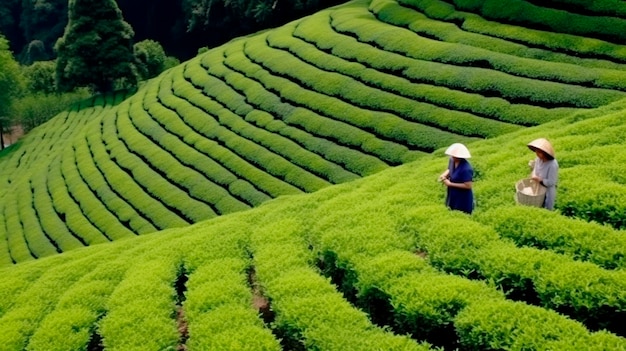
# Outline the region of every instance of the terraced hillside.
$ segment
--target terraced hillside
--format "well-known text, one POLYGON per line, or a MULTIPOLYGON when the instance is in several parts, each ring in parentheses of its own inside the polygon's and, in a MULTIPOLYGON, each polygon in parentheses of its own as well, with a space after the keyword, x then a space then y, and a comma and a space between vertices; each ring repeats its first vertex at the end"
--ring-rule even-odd
POLYGON ((532 2, 514 1, 510 8, 531 8, 517 16, 504 17, 499 9, 510 9, 497 1, 354 1, 278 28, 227 43, 160 75, 124 101, 100 98, 60 116, 35 132, 0 159, 0 262, 17 263, 63 251, 189 224, 254 207, 277 196, 313 192, 333 184, 345 183, 419 158, 454 142, 468 143, 485 138, 490 138, 605 105, 626 97, 626 47, 622 43, 620 2, 607 4, 616 8, 614 17, 606 18, 606 6, 570 13, 558 9, 564 2, 552 2, 544 8, 532 2), (593 25, 602 19, 618 27, 593 25), (557 15, 566 18, 560 22, 547 21, 557 15))
POLYGON ((584 199, 580 190, 589 184, 588 172, 597 174, 596 196, 617 199, 623 219, 626 179, 613 172, 625 159, 626 101, 600 110, 472 144, 473 164, 483 172, 475 187, 479 208, 472 216, 446 209, 442 204, 444 190, 435 180, 447 161, 440 151, 411 163, 383 171, 366 178, 326 188, 312 194, 283 196, 250 210, 155 234, 74 250, 62 254, 0 268, 0 350, 302 350, 433 350, 438 346, 448 350, 625 350, 626 346, 624 323, 626 307, 626 237, 623 231, 544 210, 512 204, 513 181, 527 175, 526 163, 532 154, 524 144, 530 139, 549 134, 563 166, 558 202, 571 203, 584 199))
POLYGON ((626 178, 622 167, 626 160, 626 54, 624 1, 371 0, 350 2, 278 28, 233 41, 169 70, 134 91, 95 97, 50 120, 0 156, 0 350, 429 350, 626 350, 626 235, 626 178), (530 153, 525 144, 539 136, 551 139, 561 168, 556 212, 514 205, 514 182, 527 176, 530 153), (445 189, 435 181, 448 162, 441 149, 454 142, 467 143, 473 155, 477 209, 471 217, 443 207, 445 189))

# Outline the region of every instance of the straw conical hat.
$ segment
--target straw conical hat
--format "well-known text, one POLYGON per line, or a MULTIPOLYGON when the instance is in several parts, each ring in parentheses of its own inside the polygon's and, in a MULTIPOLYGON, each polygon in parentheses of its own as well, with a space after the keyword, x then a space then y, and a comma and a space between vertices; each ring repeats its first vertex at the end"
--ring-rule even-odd
POLYGON ((527 145, 533 152, 537 149, 541 150, 545 153, 551 158, 554 159, 555 157, 555 153, 553 148, 551 144, 547 139, 543 138, 539 138, 532 141, 527 145))
POLYGON ((471 155, 469 151, 466 146, 460 143, 455 143, 448 147, 448 148, 445 152, 446 155, 453 156, 453 157, 466 159, 471 157, 471 155))

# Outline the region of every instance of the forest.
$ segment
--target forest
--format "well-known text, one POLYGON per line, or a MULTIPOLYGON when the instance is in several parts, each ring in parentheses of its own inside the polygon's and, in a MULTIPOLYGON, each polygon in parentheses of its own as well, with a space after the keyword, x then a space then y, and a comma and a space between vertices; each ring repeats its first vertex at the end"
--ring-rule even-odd
MULTIPOLYGON (((160 43, 169 55, 185 60, 195 55, 199 47, 213 47, 238 36, 252 33, 264 28, 274 27, 332 5, 340 3, 336 0, 299 0, 295 1, 277 0, 247 0, 225 1, 201 0, 117 0, 117 4, 122 12, 124 18, 133 28, 136 41, 151 39, 160 43)), ((13 52, 18 60, 22 63, 28 64, 34 61, 53 59, 55 54, 53 48, 57 39, 63 35, 64 28, 67 24, 68 0, 3 0, 0 4, 0 31, 9 41, 13 52)))

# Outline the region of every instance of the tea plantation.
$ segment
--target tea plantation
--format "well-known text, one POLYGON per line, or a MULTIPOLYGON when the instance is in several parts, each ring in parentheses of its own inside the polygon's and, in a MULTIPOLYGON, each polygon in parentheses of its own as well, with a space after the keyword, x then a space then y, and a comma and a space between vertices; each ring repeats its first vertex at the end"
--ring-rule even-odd
POLYGON ((626 350, 626 147, 626 6, 623 1, 533 0, 358 0, 341 5, 277 28, 229 42, 165 72, 132 91, 91 98, 36 129, 0 155, 0 350, 626 350), (537 137, 547 137, 555 147, 560 169, 555 212, 514 204, 514 183, 529 174, 527 163, 534 155, 525 145, 537 137), (443 149, 454 142, 466 143, 472 154, 476 210, 471 216, 444 208, 445 188, 435 180, 448 164, 443 149))

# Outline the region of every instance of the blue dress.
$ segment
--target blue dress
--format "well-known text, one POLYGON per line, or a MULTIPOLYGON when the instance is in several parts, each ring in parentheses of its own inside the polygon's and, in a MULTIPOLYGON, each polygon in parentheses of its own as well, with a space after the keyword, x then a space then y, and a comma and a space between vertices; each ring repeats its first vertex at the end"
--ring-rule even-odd
MULTIPOLYGON (((461 189, 453 187, 448 187, 447 190, 446 205, 453 210, 459 210, 471 214, 474 208, 473 193, 473 189, 461 189)), ((473 181, 473 169, 470 164, 466 159, 461 159, 457 167, 454 167, 454 160, 450 157, 448 168, 450 181, 454 183, 461 183, 473 181)))

